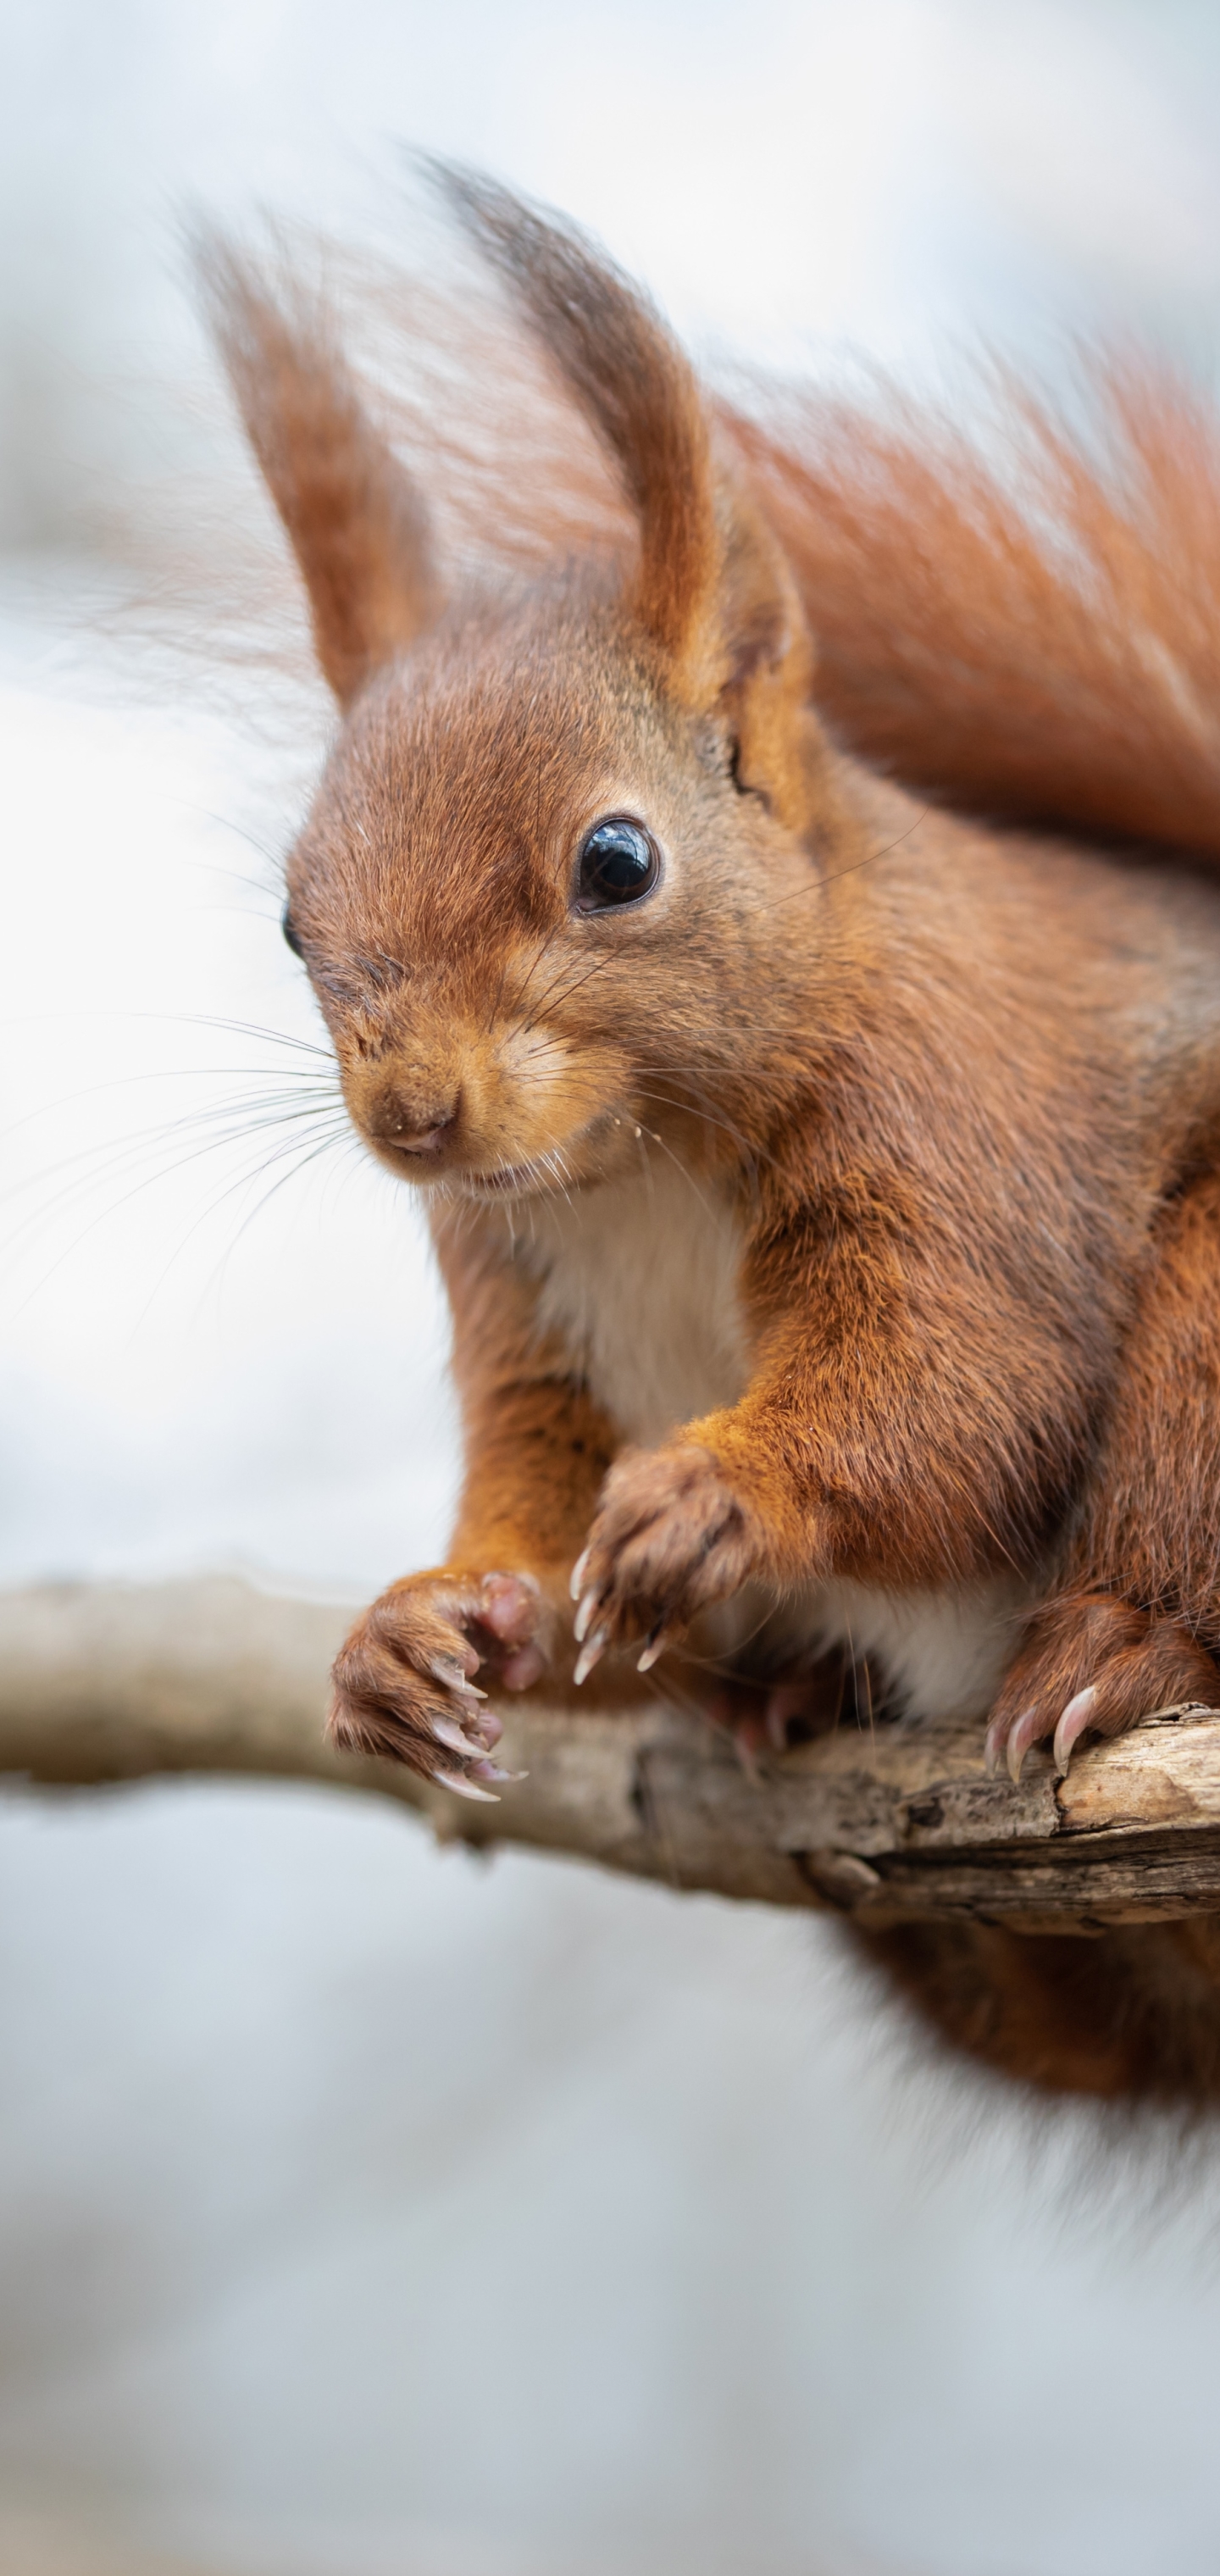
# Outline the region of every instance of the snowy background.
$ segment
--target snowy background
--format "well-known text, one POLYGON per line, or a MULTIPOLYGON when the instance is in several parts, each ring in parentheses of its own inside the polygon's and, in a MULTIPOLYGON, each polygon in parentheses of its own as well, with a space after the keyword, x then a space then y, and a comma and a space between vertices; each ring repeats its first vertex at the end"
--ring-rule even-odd
MULTIPOLYGON (((1105 2175, 1075 2130, 1036 2140, 999 2096, 912 2078, 817 1927, 616 1883, 542 1860, 438 1855, 403 1818, 309 1792, 201 1785, 49 1805, 15 1795, 0 1805, 0 2567, 15 2576, 963 2576, 1212 2576, 1220 2561, 1220 2202, 1205 2162, 1183 2191, 1151 2145, 1139 2174, 1105 2175)), ((201 459, 203 354, 182 288, 176 225, 197 204, 240 220, 263 204, 383 240, 397 219, 397 137, 481 161, 593 224, 701 348, 799 364, 873 352, 926 382, 982 335, 1054 372, 1074 328, 1138 329, 1210 378, 1220 337, 1220 15, 1209 0, 1006 6, 979 0, 701 0, 609 5, 339 0, 7 0, 0 71, 0 772, 5 790, 0 1580, 238 1566, 269 1582, 360 1598, 442 1546, 454 1467, 442 1315, 407 1200, 349 1149, 252 1168, 302 1129, 231 1138, 252 1093, 300 1105, 316 1024, 277 929, 276 864, 324 737, 312 712, 291 742, 102 641, 97 608, 128 577, 123 550, 167 526, 201 459)))

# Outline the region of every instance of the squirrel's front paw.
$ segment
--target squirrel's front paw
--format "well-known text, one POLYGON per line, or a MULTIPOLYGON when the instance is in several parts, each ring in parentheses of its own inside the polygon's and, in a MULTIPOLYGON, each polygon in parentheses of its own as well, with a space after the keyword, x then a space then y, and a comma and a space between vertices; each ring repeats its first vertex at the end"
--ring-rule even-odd
POLYGON ((1075 1742, 1086 1732, 1112 1737, 1160 1709, 1190 1703, 1220 1706, 1220 1669, 1182 1620, 1170 1615, 1157 1615, 1107 1593, 1081 1591, 1060 1596, 1034 1615, 1023 1646, 1005 1679, 986 1733, 986 1760, 990 1771, 1004 1758, 1013 1781, 1019 1780, 1024 1757, 1031 1744, 1052 1737, 1056 1768, 1065 1774, 1075 1742))
POLYGON ((503 1688, 522 1691, 540 1676, 549 1658, 555 1619, 534 1577, 518 1573, 466 1574, 444 1569, 405 1579, 379 1598, 356 1624, 334 1664, 329 1733, 339 1748, 395 1759, 469 1798, 495 1799, 494 1783, 513 1777, 489 1759, 503 1729, 473 1679, 482 1667, 503 1688))
POLYGON ((757 1546, 745 1507, 711 1452, 693 1444, 675 1442, 659 1451, 627 1453, 608 1474, 586 1548, 572 1575, 572 1593, 578 1601, 574 1632, 581 1649, 573 1678, 583 1681, 607 1646, 644 1638, 638 1669, 646 1672, 670 1639, 704 1609, 736 1592, 756 1568, 757 1546))

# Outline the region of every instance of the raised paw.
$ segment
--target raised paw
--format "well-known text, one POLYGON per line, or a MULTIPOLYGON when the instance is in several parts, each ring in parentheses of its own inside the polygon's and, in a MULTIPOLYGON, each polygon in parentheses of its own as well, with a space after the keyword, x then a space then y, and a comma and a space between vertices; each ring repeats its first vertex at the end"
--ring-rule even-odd
POLYGON ((500 1769, 490 1757, 504 1730, 473 1678, 480 1670, 503 1689, 522 1690, 539 1678, 549 1658, 555 1618, 534 1577, 519 1573, 468 1574, 445 1569, 408 1578, 380 1597, 356 1624, 335 1662, 329 1732, 339 1748, 396 1759, 469 1799, 495 1800, 497 1783, 516 1776, 500 1769))
POLYGON ((572 1575, 572 1592, 578 1603, 574 1629, 580 1649, 574 1679, 582 1683, 608 1645, 644 1639, 638 1669, 647 1671, 670 1641, 703 1609, 735 1593, 755 1569, 758 1550, 746 1510, 712 1454, 696 1445, 676 1442, 660 1450, 628 1452, 616 1463, 607 1477, 586 1548, 572 1575))
POLYGON ((1111 1594, 1078 1592, 1051 1602, 1035 1615, 1023 1645, 1004 1682, 986 1733, 986 1767, 994 1773, 1003 1758, 1015 1783, 1030 1745, 1053 1737, 1053 1758, 1059 1774, 1066 1773, 1074 1746, 1086 1732, 1112 1737, 1159 1709, 1190 1703, 1220 1707, 1220 1667, 1180 1619, 1143 1610, 1111 1594))

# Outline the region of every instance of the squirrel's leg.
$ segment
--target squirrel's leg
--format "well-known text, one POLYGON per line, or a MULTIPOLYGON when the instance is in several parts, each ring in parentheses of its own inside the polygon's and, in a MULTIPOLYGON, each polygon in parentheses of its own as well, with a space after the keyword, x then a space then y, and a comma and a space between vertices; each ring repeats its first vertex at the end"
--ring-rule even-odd
POLYGON ((990 1760, 1005 1758, 1015 1778, 1030 1743, 1053 1737, 1056 1762, 1065 1769, 1075 1742, 1087 1731, 1112 1736, 1157 1709, 1189 1702, 1220 1706, 1220 1382, 1220 1178, 1208 1176, 1168 1203, 1130 1334, 1103 1439, 1053 1593, 1031 1619, 1002 1689, 987 1733, 990 1760))
POLYGON ((330 1727, 342 1747, 399 1759, 469 1796, 493 1796, 497 1767, 490 1757, 503 1729, 484 1698, 484 1685, 512 1692, 529 1688, 550 1672, 559 1687, 571 1681, 572 1636, 568 1598, 569 1575, 616 1444, 610 1425, 571 1373, 564 1355, 539 1335, 530 1288, 506 1257, 503 1238, 465 1212, 466 1223, 438 1222, 437 1246, 454 1310, 454 1373, 463 1415, 465 1474, 457 1522, 446 1563, 394 1583, 357 1622, 336 1661, 330 1727))
POLYGON ((742 1301, 755 1326, 756 1373, 740 1402, 687 1425, 655 1450, 627 1450, 610 1469, 575 1577, 581 1590, 575 1631, 585 1648, 577 1678, 604 1647, 642 1642, 641 1670, 705 1612, 754 1581, 776 1604, 810 1582, 843 1577, 894 1592, 941 1591, 1036 1557, 1041 1531, 1078 1474, 1109 1343, 1083 1297, 1066 1317, 1031 1297, 1019 1265, 997 1263, 981 1296, 964 1225, 957 1236, 907 1206, 886 1170, 759 1235, 743 1269, 742 1301))

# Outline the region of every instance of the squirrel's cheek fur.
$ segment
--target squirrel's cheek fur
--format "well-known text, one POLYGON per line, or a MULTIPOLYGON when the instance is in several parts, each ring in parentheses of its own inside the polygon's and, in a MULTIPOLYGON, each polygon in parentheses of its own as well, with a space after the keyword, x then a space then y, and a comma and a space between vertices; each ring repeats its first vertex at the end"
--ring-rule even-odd
MULTIPOLYGON (((518 498, 553 558, 516 585, 447 586, 421 494, 322 321, 221 252, 207 272, 224 350, 254 448, 296 554, 342 729, 288 871, 290 925, 332 1035, 354 1124, 390 1169, 424 1185, 453 1312, 467 1476, 448 1564, 396 1586, 361 1621, 336 1669, 336 1731, 481 1798, 498 1776, 479 1670, 501 1687, 641 1687, 605 1660, 628 1641, 649 1662, 688 1629, 699 1656, 794 1688, 830 1641, 867 1660, 892 1708, 971 1710, 1010 1769, 1137 1720, 1164 1692, 1220 1701, 1220 759, 1209 711, 1220 699, 1220 433, 1197 398, 1117 368, 1099 376, 1110 465, 1019 394, 1004 480, 955 436, 789 397, 785 432, 711 404, 656 312, 577 236, 483 181, 450 173, 448 194, 544 357, 537 401, 582 422, 605 466, 586 550, 572 543, 574 495, 593 491, 588 454, 518 498), (590 837, 615 821, 633 835, 619 881, 586 870, 590 837)), ((969 1925, 883 1936, 871 1953, 957 2046, 1049 2090, 1220 2100, 1220 1968, 1211 1934, 1133 1926, 1096 1944, 1037 1941, 969 1925)))

